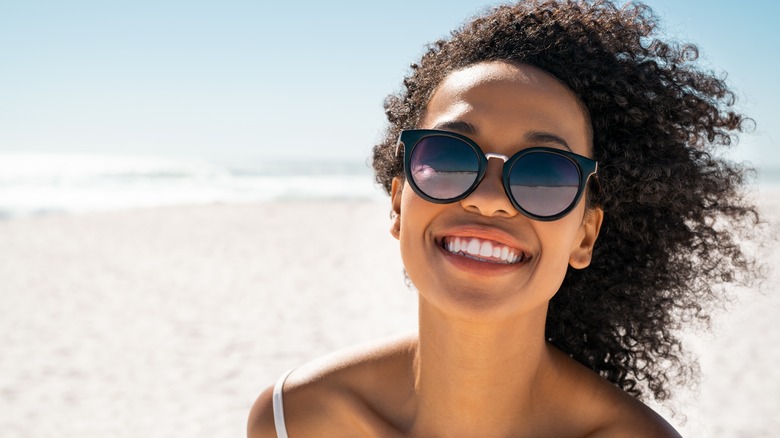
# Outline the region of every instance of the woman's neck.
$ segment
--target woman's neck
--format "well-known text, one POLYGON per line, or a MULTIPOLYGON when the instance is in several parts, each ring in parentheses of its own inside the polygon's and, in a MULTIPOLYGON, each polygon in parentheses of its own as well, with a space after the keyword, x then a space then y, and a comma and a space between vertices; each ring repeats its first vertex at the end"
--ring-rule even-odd
POLYGON ((478 436, 486 430, 510 432, 527 423, 543 393, 542 389, 551 360, 544 336, 546 308, 523 317, 502 321, 478 322, 459 320, 444 314, 420 299, 420 333, 413 368, 418 401, 412 436, 478 436))

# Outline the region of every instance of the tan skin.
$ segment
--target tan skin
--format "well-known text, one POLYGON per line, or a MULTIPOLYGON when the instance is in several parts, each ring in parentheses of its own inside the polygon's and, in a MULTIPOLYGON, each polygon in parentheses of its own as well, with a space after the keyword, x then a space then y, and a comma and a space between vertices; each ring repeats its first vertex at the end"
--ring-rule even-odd
MULTIPOLYGON (((390 233, 399 240, 404 265, 419 294, 419 334, 332 355, 294 370, 284 386, 285 419, 289 436, 395 437, 676 437, 674 429, 652 410, 544 341, 544 329, 548 302, 558 290, 569 266, 581 270, 589 265, 604 213, 598 208, 587 209, 583 199, 569 215, 552 222, 533 221, 514 210, 501 185, 501 160, 490 158, 486 177, 475 191, 461 202, 437 205, 423 200, 399 177, 393 181, 391 199, 395 215, 390 233), (442 241, 454 237, 486 239, 527 255, 522 262, 508 265, 451 254, 442 248, 442 241)), ((471 137, 486 152, 510 156, 524 148, 542 146, 569 150, 591 157, 591 138, 588 118, 579 101, 555 77, 533 67, 497 61, 477 64, 451 74, 437 87, 419 127, 455 131, 471 137), (538 133, 548 134, 541 142, 538 133)), ((270 387, 257 399, 249 418, 248 437, 275 437, 270 387)))

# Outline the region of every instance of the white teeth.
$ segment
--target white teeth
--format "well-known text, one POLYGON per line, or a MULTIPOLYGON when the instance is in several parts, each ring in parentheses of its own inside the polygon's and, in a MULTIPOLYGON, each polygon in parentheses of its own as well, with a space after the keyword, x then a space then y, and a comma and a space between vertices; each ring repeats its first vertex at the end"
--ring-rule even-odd
POLYGON ((469 243, 465 251, 473 255, 479 255, 481 246, 479 240, 475 238, 469 242, 469 243))
POLYGON ((516 254, 514 250, 506 246, 496 243, 476 238, 466 238, 455 237, 447 239, 445 249, 450 252, 456 254, 465 254, 482 259, 490 258, 499 260, 509 264, 515 263, 522 259, 522 254, 516 254))
POLYGON ((483 257, 488 257, 492 256, 493 250, 492 244, 488 241, 484 241, 481 246, 480 248, 479 255, 483 257))

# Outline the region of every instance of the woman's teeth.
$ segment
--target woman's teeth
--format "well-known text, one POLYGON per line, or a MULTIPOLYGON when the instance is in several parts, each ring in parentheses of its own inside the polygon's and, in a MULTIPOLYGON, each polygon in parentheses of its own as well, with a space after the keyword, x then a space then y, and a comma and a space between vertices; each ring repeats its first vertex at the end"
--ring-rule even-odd
POLYGON ((443 239, 443 246, 449 253, 465 255, 479 260, 495 262, 500 262, 510 264, 522 261, 524 255, 520 251, 492 241, 475 238, 447 237, 443 239))

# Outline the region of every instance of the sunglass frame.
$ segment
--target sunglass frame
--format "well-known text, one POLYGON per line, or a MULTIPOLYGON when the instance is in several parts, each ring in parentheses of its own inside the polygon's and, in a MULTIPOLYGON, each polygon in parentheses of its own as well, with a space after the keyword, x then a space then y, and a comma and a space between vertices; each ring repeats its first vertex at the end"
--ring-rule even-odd
POLYGON ((597 161, 569 151, 546 147, 532 147, 521 150, 509 157, 496 154, 485 154, 478 144, 466 136, 458 133, 440 130, 422 129, 403 130, 399 136, 396 151, 396 157, 403 145, 404 152, 404 173, 405 177, 416 194, 427 201, 439 204, 453 203, 466 198, 479 186, 486 172, 489 158, 495 157, 504 160, 502 171, 502 183, 505 193, 516 210, 525 216, 535 220, 544 221, 553 221, 565 217, 578 203, 584 193, 588 181, 591 176, 597 175, 598 165, 597 161), (576 196, 566 208, 555 215, 543 216, 532 213, 522 207, 511 193, 509 180, 512 167, 523 156, 537 152, 547 153, 564 157, 573 163, 579 174, 579 182, 576 196), (452 198, 445 199, 435 198, 428 195, 419 187, 412 177, 411 164, 412 153, 419 142, 428 137, 450 137, 461 141, 471 147, 479 161, 477 177, 472 185, 460 195, 452 198), (405 146, 411 143, 411 147, 405 146))

